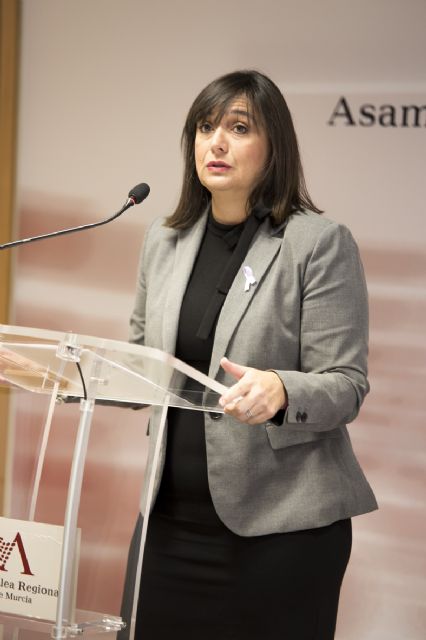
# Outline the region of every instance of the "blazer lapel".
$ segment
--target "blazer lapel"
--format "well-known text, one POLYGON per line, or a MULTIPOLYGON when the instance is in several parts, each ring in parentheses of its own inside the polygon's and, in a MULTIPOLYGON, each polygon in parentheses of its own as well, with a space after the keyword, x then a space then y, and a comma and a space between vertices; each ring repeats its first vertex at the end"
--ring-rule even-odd
POLYGON ((215 378, 219 370, 220 360, 226 353, 228 344, 233 334, 237 329, 241 318, 250 304, 257 289, 261 284, 269 267, 280 249, 282 242, 284 224, 279 227, 273 228, 268 219, 259 229, 236 276, 227 296, 218 320, 210 366, 209 376, 215 378), (245 290, 246 278, 243 272, 243 266, 249 266, 256 281, 247 291, 245 290))
POLYGON ((168 290, 166 306, 164 310, 162 344, 163 342, 163 349, 168 353, 174 354, 175 352, 179 318, 182 302, 199 248, 204 234, 207 220, 207 212, 206 210, 193 227, 187 230, 178 232, 173 264, 172 275, 168 284, 168 290))

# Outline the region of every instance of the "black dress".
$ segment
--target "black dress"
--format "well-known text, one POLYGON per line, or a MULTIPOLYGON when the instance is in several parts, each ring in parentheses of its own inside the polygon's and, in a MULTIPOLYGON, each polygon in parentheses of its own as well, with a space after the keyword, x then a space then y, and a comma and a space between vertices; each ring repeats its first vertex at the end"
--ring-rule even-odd
MULTIPOLYGON (((349 557, 351 545, 351 520, 340 521, 329 526, 299 532, 283 533, 254 537, 241 537, 230 531, 217 516, 209 490, 203 413, 178 409, 169 409, 166 460, 159 493, 149 523, 142 575, 135 636, 136 640, 191 640, 195 638, 205 640, 331 640, 334 635, 340 587, 349 557)), ((182 304, 175 355, 204 373, 208 372, 214 336, 214 329, 207 340, 202 340, 196 335, 206 308, 225 266, 237 243, 244 224, 230 226, 217 223, 210 215, 205 235, 182 304)))

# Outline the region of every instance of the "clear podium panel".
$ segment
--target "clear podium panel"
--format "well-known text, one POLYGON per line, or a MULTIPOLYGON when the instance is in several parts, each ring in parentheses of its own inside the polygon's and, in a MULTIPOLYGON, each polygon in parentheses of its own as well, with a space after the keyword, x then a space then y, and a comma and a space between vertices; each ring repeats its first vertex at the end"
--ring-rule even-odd
MULTIPOLYGON (((120 610, 128 550, 139 509, 141 489, 144 482, 148 444, 147 429, 150 409, 134 410, 100 405, 95 409, 88 446, 77 523, 81 533, 78 557, 78 568, 76 590, 76 611, 73 623, 79 635, 93 635, 102 639, 115 638, 116 625, 120 620, 120 610)), ((11 412, 14 428, 11 445, 10 474, 5 516, 15 519, 28 519, 43 435, 43 425, 49 406, 49 395, 29 393, 15 388, 11 393, 11 412)), ((47 447, 35 509, 34 521, 63 526, 69 481, 80 410, 78 403, 63 403, 56 406, 47 447)), ((54 622, 8 615, 2 612, 2 600, 0 600, 0 640, 7 640, 6 632, 13 630, 12 640, 50 638, 54 622)), ((38 577, 28 550, 27 554, 33 574, 38 577)), ((22 594, 15 581, 13 593, 22 594)), ((0 576, 7 580, 8 573, 1 572, 0 576)), ((20 556, 16 553, 16 562, 20 564, 20 556)), ((0 592, 12 591, 0 588, 0 592)), ((25 549, 27 544, 23 534, 25 549)))
POLYGON ((162 405, 167 395, 169 406, 198 410, 222 412, 218 399, 226 389, 223 385, 170 355, 156 349, 122 342, 57 332, 0 325, 0 379, 3 383, 17 386, 33 392, 51 394, 56 384, 62 398, 81 398, 88 394, 96 400, 138 405, 162 405), (91 396, 90 388, 97 389, 91 396))
MULTIPOLYGON (((12 613, 4 605, 6 592, 18 594, 20 589, 4 571, 0 572, 0 640, 51 637, 55 639, 85 635, 113 637, 124 625, 120 612, 128 550, 138 513, 142 484, 150 485, 153 479, 144 477, 148 445, 147 426, 152 405, 161 407, 164 417, 169 406, 201 411, 223 412, 217 400, 227 388, 165 352, 138 345, 74 334, 0 325, 0 387, 10 388, 11 428, 8 462, 5 518, 63 527, 63 544, 56 618, 12 613)), ((20 550, 12 552, 17 578, 29 543, 19 531, 20 550)), ((17 535, 0 532, 5 548, 16 543, 17 535)), ((32 573, 37 577, 35 558, 28 550, 32 573)))

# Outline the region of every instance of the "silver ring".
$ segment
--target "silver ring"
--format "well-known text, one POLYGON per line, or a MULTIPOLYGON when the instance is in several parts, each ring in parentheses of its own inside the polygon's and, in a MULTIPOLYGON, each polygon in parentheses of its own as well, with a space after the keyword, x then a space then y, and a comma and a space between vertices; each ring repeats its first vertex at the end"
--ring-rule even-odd
POLYGON ((250 409, 246 410, 246 416, 250 419, 254 417, 250 409))

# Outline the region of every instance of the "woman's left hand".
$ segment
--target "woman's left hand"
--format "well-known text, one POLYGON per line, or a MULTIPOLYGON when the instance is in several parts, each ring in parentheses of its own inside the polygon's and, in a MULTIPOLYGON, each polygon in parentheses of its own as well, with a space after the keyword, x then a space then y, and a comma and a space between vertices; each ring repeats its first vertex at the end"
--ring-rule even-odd
POLYGON ((241 422, 253 425, 262 423, 273 417, 278 411, 287 405, 287 397, 284 385, 278 375, 273 371, 265 371, 240 365, 231 361, 224 357, 220 363, 223 369, 238 381, 220 398, 219 402, 226 414, 231 415, 241 422))

